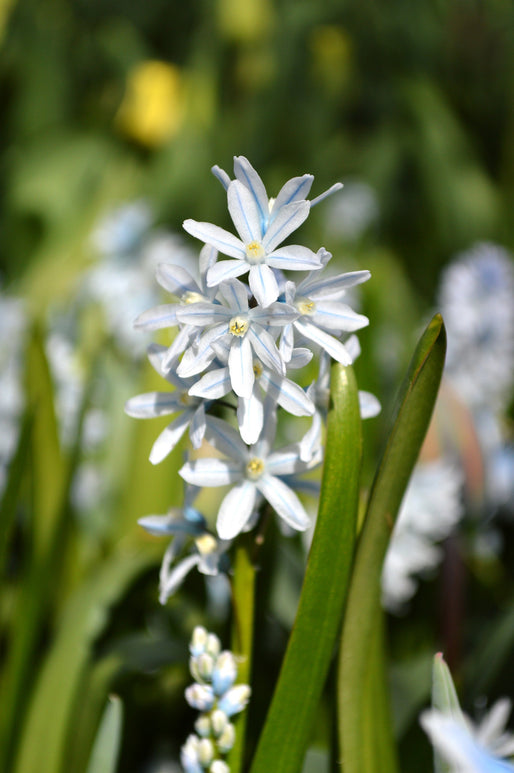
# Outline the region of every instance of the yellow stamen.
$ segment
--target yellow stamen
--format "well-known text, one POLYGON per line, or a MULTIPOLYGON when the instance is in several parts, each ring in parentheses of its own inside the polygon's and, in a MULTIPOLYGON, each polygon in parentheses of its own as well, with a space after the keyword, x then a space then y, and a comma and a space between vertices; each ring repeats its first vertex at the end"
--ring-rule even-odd
POLYGON ((198 549, 201 554, 204 555, 215 552, 217 547, 217 543, 215 539, 212 535, 206 534, 196 538, 195 542, 198 549))
POLYGON ((265 251, 261 243, 256 241, 253 241, 246 245, 246 254, 247 258, 250 263, 261 263, 265 255, 265 251))
POLYGON ((311 315, 315 312, 316 308, 315 303, 307 298, 303 298, 296 301, 295 306, 301 315, 311 315))
POLYGON ((181 302, 185 304, 191 304, 201 302, 206 299, 199 293, 192 291, 186 291, 181 298, 181 302))
POLYGON ((263 369, 260 363, 256 362, 253 365, 253 370, 254 374, 257 378, 261 376, 263 372, 263 369))
POLYGON ((247 331, 249 327, 249 323, 247 319, 238 316, 233 318, 232 318, 229 324, 229 330, 232 335, 240 337, 244 336, 247 331))
POLYGON ((265 465, 263 460, 257 457, 252 457, 249 461, 246 466, 247 475, 250 479, 255 480, 261 476, 264 471, 265 465))

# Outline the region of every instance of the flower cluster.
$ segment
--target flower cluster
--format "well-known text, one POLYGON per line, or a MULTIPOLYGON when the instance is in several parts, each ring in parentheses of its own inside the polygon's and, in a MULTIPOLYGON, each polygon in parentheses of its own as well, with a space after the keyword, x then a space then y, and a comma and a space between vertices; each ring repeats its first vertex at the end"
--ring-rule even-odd
MULTIPOLYGON (((366 270, 335 274, 325 271, 332 256, 322 247, 316 251, 297 244, 283 243, 306 220, 312 206, 342 186, 338 184, 311 201, 307 198, 314 178, 307 174, 287 181, 274 200, 269 198, 260 176, 243 156, 234 158, 234 180, 216 166, 212 170, 226 189, 228 206, 236 234, 210 223, 185 220, 184 230, 202 241, 198 277, 182 266, 161 263, 156 271, 159 284, 173 296, 172 301, 143 312, 134 324, 142 330, 177 329, 170 347, 151 345, 148 355, 153 366, 174 390, 141 394, 127 401, 126 413, 139 419, 170 415, 173 419, 153 444, 149 460, 156 464, 167 457, 187 431, 194 450, 202 448, 201 459, 195 452, 179 471, 182 477, 196 492, 199 487, 231 487, 221 503, 216 522, 217 539, 226 542, 255 525, 261 507, 266 501, 280 518, 286 529, 304 531, 310 525, 308 516, 296 492, 299 474, 307 472, 320 463, 322 418, 327 406, 329 359, 348 365, 360 351, 354 332, 367 325, 369 320, 347 304, 347 291, 370 277, 366 270), (312 425, 301 440, 276 448, 278 409, 295 416, 312 417, 312 425), (294 380, 294 374, 309 363, 315 350, 322 354, 318 381, 305 390, 294 380), (238 428, 227 422, 225 409, 232 410, 238 428), (289 273, 305 272, 297 284, 289 278, 289 273)), ((379 407, 377 400, 367 393, 360 394, 363 417, 377 414, 379 407)), ((200 559, 192 554, 188 562, 200 566, 200 559)))
POLYGON ((244 709, 250 697, 250 686, 243 684, 234 685, 237 675, 237 666, 235 656, 229 651, 222 651, 219 638, 202 627, 198 626, 194 629, 190 645, 190 670, 195 682, 186 689, 185 695, 187 702, 201 713, 195 724, 196 734, 190 734, 181 750, 181 763, 186 773, 228 773, 229 769, 223 758, 233 747, 235 740, 235 728, 229 719, 244 709))

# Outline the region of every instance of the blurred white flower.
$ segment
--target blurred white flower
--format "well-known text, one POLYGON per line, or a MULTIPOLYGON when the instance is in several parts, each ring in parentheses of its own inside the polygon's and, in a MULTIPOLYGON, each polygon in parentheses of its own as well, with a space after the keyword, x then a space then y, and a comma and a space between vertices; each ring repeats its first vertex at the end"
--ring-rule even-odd
POLYGON ((81 299, 83 303, 96 302, 102 307, 108 331, 123 351, 136 358, 143 357, 150 339, 134 329, 133 322, 144 310, 157 304, 159 300, 159 292, 155 282, 155 272, 160 263, 171 261, 191 270, 197 265, 197 255, 185 245, 181 237, 165 230, 152 228, 154 216, 148 202, 136 201, 116 208, 103 219, 93 234, 92 240, 101 259, 81 277, 81 299))
POLYGON ((442 553, 440 548, 436 543, 445 538, 451 531, 463 514, 461 495, 462 478, 458 469, 447 461, 441 460, 435 462, 419 463, 415 469, 404 497, 386 556, 382 574, 382 600, 384 607, 393 612, 401 611, 403 605, 414 595, 418 584, 416 576, 436 567, 440 562, 442 553))
POLYGON ((514 755, 514 735, 504 729, 511 709, 511 701, 505 698, 497 701, 479 723, 475 724, 464 714, 447 713, 434 709, 424 711, 420 718, 421 724, 438 753, 450 766, 451 773, 498 773, 502 771, 514 773, 514 766, 504 758, 514 755))
POLYGON ((493 410, 504 410, 511 396, 514 383, 514 268, 511 255, 499 245, 480 243, 461 255, 443 271, 439 296, 439 304, 448 331, 448 345, 446 369, 446 376, 469 406, 475 409, 487 407, 493 410))
POLYGON ((0 327, 2 334, 0 341, 0 495, 5 484, 7 466, 15 450, 18 438, 19 426, 19 419, 24 406, 24 401, 22 385, 22 352, 27 319, 22 300, 0 293, 0 327))
POLYGON ((370 226, 376 222, 380 214, 377 196, 373 188, 365 182, 356 180, 343 183, 344 187, 338 196, 332 198, 326 206, 326 215, 325 222, 328 232, 332 235, 351 242, 358 240, 370 226))

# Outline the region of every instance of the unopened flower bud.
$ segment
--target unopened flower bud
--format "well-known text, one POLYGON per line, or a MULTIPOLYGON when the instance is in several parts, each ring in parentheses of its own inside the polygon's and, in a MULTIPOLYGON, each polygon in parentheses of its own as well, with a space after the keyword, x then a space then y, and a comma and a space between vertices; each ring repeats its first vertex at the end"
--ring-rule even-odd
POLYGON ((199 736, 204 737, 209 737, 211 733, 211 721, 207 715, 202 715, 195 721, 195 729, 199 736))
POLYGON ((206 645, 204 650, 215 658, 218 656, 221 650, 221 643, 219 639, 215 634, 209 633, 207 637, 206 645))
POLYGON ((218 657, 212 675, 212 683, 214 691, 217 695, 221 695, 227 691, 233 684, 237 675, 237 667, 234 655, 229 651, 223 651, 218 657))
POLYGON ((180 757, 182 766, 184 769, 185 773, 202 773, 203 769, 199 760, 198 752, 198 748, 200 740, 196 735, 192 734, 187 737, 186 743, 181 747, 180 757))
POLYGON ((196 657, 192 657, 190 660, 190 671, 195 680, 201 682, 210 682, 213 672, 215 661, 211 655, 205 652, 196 657))
POLYGON ((190 706, 200 711, 204 712, 208 711, 213 707, 215 699, 214 692, 210 686, 194 683, 185 690, 185 697, 190 706))
POLYGON ((222 711, 217 709, 212 712, 210 717, 210 721, 213 734, 217 737, 220 736, 229 722, 227 715, 222 711))
POLYGON ((251 690, 249 686, 244 684, 239 684, 229 689, 220 699, 218 703, 218 708, 225 712, 229 717, 243 710, 247 704, 251 694, 251 690))
POLYGON ((203 626, 196 626, 193 632, 189 648, 192 656, 196 657, 205 651, 208 638, 210 636, 207 631, 203 626))
POLYGON ((223 761, 219 760, 215 760, 211 765, 209 769, 209 773, 230 773, 230 769, 228 765, 223 761))
POLYGON ((199 741, 198 748, 198 752, 199 762, 205 767, 209 766, 213 760, 215 751, 214 746, 211 740, 207 738, 203 738, 199 741))
POLYGON ((228 753, 232 748, 234 744, 235 740, 235 729, 233 724, 227 723, 221 735, 217 739, 217 746, 219 751, 223 754, 228 753))

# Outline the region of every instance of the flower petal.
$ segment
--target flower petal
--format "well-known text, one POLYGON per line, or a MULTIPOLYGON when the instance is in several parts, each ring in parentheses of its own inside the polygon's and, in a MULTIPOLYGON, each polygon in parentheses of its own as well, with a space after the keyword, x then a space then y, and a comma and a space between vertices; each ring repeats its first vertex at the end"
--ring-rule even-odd
POLYGON ((165 263, 162 263, 157 266, 156 273, 156 278, 159 284, 166 290, 174 295, 180 297, 186 292, 200 292, 198 285, 187 269, 183 268, 182 266, 165 263))
POLYGON ((279 192, 273 204, 270 217, 271 223, 280 209, 284 206, 294 201, 306 200, 311 188, 314 179, 313 175, 305 174, 302 176, 295 177, 286 182, 279 192))
POLYGON ((313 341, 323 348, 332 358, 344 365, 350 365, 352 361, 343 344, 335 338, 327 333, 321 330, 311 323, 300 320, 294 323, 298 331, 305 337, 313 341))
POLYGON ((230 311, 220 304, 198 302, 179 307, 177 314, 177 318, 181 323, 201 327, 218 323, 225 320, 228 322, 231 316, 230 311))
POLYGON ((255 504, 257 492, 255 484, 250 481, 245 480, 228 492, 223 500, 218 513, 216 526, 219 537, 225 540, 230 540, 237 536, 244 528, 252 513, 255 504))
POLYGON ((184 229, 193 236, 214 247, 224 254, 234 258, 246 258, 245 246, 242 241, 229 232, 213 224, 205 222, 199 222, 188 218, 183 224, 184 229))
POLYGON ((164 605, 168 599, 180 586, 189 572, 200 562, 200 556, 196 554, 186 557, 175 566, 171 571, 161 572, 159 588, 159 602, 164 605))
POLYGON ((239 398, 238 402, 237 415, 241 437, 246 444, 251 445, 255 444, 258 440, 263 426, 263 403, 260 397, 256 392, 255 386, 250 397, 251 398, 239 398))
POLYGON ((279 295, 279 289, 277 281, 271 268, 265 264, 259 264, 250 266, 249 279, 249 284, 253 294, 260 306, 265 307, 276 301, 279 295))
POLYGON ((234 173, 237 179, 245 185, 252 194, 259 212, 261 221, 261 233, 260 240, 267 226, 269 215, 269 199, 264 185, 261 178, 245 156, 234 157, 234 173))
POLYGON ((201 404, 194 413, 192 419, 189 433, 192 445, 197 450, 201 445, 205 434, 206 426, 206 418, 204 405, 201 404))
POLYGON ((359 390, 358 395, 361 418, 364 419, 375 417, 381 412, 381 405, 378 399, 372 394, 365 391, 359 390))
POLYGON ((184 413, 176 417, 160 434, 152 447, 149 458, 150 462, 155 465, 162 461, 173 449, 177 444, 183 435, 189 424, 192 418, 192 412, 187 409, 184 413))
POLYGON ((248 455, 246 447, 240 437, 238 432, 225 421, 217 418, 209 416, 207 420, 206 438, 208 442, 220 451, 229 457, 237 461, 240 465, 244 464, 248 455))
POLYGON ((257 357, 263 364, 281 374, 285 376, 285 365, 278 349, 271 335, 263 328, 259 325, 251 325, 246 336, 251 341, 251 345, 257 357))
POLYGON ((255 378, 253 366, 252 348, 247 334, 240 338, 234 337, 230 350, 228 360, 228 364, 232 386, 235 393, 241 397, 250 397, 252 391, 255 378))
POLYGON ((262 237, 261 228, 261 217, 257 203, 252 193, 243 183, 238 180, 234 180, 230 184, 227 191, 228 209, 235 227, 243 243, 247 244, 254 241, 260 242, 262 237))
POLYGON ((125 405, 125 412, 130 416, 137 418, 152 418, 173 413, 184 410, 184 405, 180 400, 180 395, 175 392, 151 392, 138 395, 128 400, 125 405))
POLYGON ((182 307, 178 304, 165 304, 149 309, 138 316, 134 322, 134 327, 138 329, 147 330, 154 330, 178 325, 178 321, 176 315, 177 310, 182 307))
POLYGON ((276 402, 284 408, 289 413, 296 416, 306 416, 313 415, 315 408, 314 404, 302 388, 297 384, 291 380, 280 376, 270 371, 264 371, 259 380, 261 386, 267 394, 274 398, 276 402))
POLYGON ((307 219, 310 209, 310 205, 308 201, 295 201, 283 206, 278 211, 273 221, 268 227, 262 241, 263 246, 267 253, 271 252, 293 232, 307 219))
POLYGON ((362 270, 340 274, 336 276, 329 277, 315 273, 299 284, 297 290, 297 295, 307 295, 313 300, 336 297, 345 293, 347 289, 367 281, 371 277, 371 273, 367 270, 362 270))
POLYGON ((207 270, 206 278, 208 287, 216 287, 222 282, 239 276, 247 272, 249 268, 249 266, 246 260, 238 259, 240 260, 228 260, 218 261, 207 270))
POLYGON ((185 464, 178 472, 184 480, 195 485, 209 487, 217 487, 231 484, 241 479, 242 475, 242 467, 240 463, 230 460, 230 461, 214 458, 201 458, 185 464))
POLYGON ((348 305, 334 301, 325 301, 317 304, 314 312, 311 317, 314 323, 330 330, 350 332, 363 328, 369 324, 369 319, 365 316, 357 313, 351 309, 348 305))
POLYGON ((310 520, 302 504, 294 492, 284 483, 278 478, 272 475, 265 474, 256 481, 256 486, 277 513, 288 525, 297 530, 302 531, 306 530, 310 524, 310 520))
POLYGON ((208 372, 190 388, 189 393, 190 395, 212 400, 221 398, 227 394, 231 389, 231 384, 229 371, 228 367, 216 369, 208 372))
POLYGON ((283 270, 298 270, 302 271, 309 270, 318 269, 322 267, 318 257, 313 251, 306 247, 299 245, 291 245, 287 246, 283 246, 272 252, 267 255, 266 261, 269 266, 283 270))

